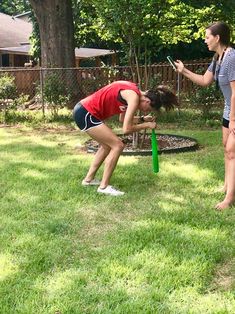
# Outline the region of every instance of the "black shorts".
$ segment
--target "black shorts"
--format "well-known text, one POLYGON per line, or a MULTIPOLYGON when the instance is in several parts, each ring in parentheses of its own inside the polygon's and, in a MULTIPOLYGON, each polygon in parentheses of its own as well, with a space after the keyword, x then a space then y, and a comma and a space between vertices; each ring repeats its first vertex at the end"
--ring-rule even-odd
POLYGON ((229 128, 229 120, 223 118, 222 125, 223 127, 228 128, 229 128))
POLYGON ((103 124, 104 123, 89 113, 81 104, 82 103, 77 103, 75 107, 74 106, 73 115, 74 119, 77 125, 80 129, 82 131, 86 131, 90 129, 99 125, 103 124))

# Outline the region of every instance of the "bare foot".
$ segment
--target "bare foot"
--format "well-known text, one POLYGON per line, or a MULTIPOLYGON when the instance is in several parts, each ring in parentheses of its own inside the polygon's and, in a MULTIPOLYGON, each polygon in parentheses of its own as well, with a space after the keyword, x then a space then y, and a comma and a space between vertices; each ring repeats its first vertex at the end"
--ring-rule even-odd
POLYGON ((227 201, 225 200, 219 203, 215 206, 216 210, 221 211, 228 208, 233 205, 234 202, 232 201, 227 201))

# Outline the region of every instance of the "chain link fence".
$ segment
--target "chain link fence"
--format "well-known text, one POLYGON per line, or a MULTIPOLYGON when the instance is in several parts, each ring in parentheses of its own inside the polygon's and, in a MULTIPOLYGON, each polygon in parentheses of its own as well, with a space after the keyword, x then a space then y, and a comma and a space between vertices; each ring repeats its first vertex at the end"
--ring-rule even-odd
MULTIPOLYGON (((162 64, 152 65, 147 67, 141 66, 138 72, 136 68, 125 66, 86 68, 10 68, 0 68, 0 77, 6 75, 14 77, 14 81, 16 86, 18 95, 28 95, 28 100, 24 107, 38 107, 42 108, 43 112, 49 103, 58 102, 72 109, 76 102, 107 84, 117 80, 129 80, 137 82, 139 76, 141 79, 140 88, 143 89, 151 88, 159 84, 166 84, 172 88, 178 95, 180 102, 183 94, 188 94, 192 93, 194 87, 193 83, 173 70, 169 64, 162 64)), ((208 60, 202 60, 184 63, 187 68, 194 72, 206 70, 210 61, 208 60)))

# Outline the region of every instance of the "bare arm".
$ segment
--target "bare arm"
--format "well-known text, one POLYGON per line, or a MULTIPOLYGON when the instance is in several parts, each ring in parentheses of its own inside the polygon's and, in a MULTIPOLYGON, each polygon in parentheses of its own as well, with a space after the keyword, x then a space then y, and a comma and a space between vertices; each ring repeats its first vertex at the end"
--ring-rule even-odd
POLYGON ((229 127, 230 131, 234 133, 235 135, 235 81, 234 81, 230 82, 230 84, 232 93, 231 98, 231 104, 230 115, 229 119, 230 117, 229 127))
POLYGON ((206 86, 210 85, 213 81, 213 73, 207 70, 203 75, 197 74, 187 69, 182 62, 183 61, 178 60, 174 62, 176 66, 178 72, 182 74, 196 84, 202 86, 206 86))
MULTIPOLYGON (((155 121, 155 118, 153 116, 149 115, 143 116, 144 115, 140 116, 138 115, 133 117, 133 123, 136 124, 142 122, 140 123, 147 122, 151 122, 155 121)), ((119 115, 119 122, 123 123, 125 118, 125 113, 127 112, 124 112, 119 115)))
MULTIPOLYGON (((124 112, 120 114, 119 117, 119 122, 123 123, 124 121, 126 112, 124 112)), ((134 116, 133 119, 133 123, 136 124, 139 122, 139 118, 141 117, 137 116, 134 116)))
POLYGON ((122 98, 126 100, 128 105, 127 110, 124 117, 123 124, 123 133, 126 134, 139 131, 145 129, 149 128, 153 129, 157 127, 155 122, 146 122, 138 124, 136 124, 137 120, 136 122, 135 114, 138 109, 139 103, 139 97, 134 91, 130 90, 122 90, 121 93, 122 98))

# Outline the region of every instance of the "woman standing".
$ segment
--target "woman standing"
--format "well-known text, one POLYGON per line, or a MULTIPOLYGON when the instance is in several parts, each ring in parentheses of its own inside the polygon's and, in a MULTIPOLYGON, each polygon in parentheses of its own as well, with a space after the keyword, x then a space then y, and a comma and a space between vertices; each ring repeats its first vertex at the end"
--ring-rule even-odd
POLYGON ((222 127, 225 164, 225 177, 223 190, 226 194, 224 200, 216 205, 216 209, 221 210, 225 209, 234 204, 235 200, 235 49, 232 48, 230 42, 230 28, 225 22, 217 22, 210 25, 206 28, 205 42, 207 45, 209 50, 215 52, 212 62, 204 75, 196 74, 185 68, 183 63, 178 59, 175 63, 178 72, 181 73, 195 83, 202 86, 207 86, 215 80, 216 84, 216 88, 220 87, 224 97, 224 107, 222 127))
POLYGON ((97 192, 110 195, 117 196, 123 195, 125 192, 120 191, 109 185, 110 179, 120 156, 124 148, 124 144, 121 140, 103 121, 113 115, 120 114, 120 121, 123 122, 123 133, 126 134, 139 131, 147 128, 152 129, 156 128, 156 123, 152 116, 142 116, 139 122, 135 114, 138 109, 145 114, 150 112, 159 110, 163 105, 167 110, 172 108, 177 102, 176 96, 164 86, 158 86, 155 91, 151 90, 144 92, 140 90, 135 83, 124 81, 116 81, 102 88, 91 95, 81 100, 74 108, 74 118, 77 125, 81 130, 87 132, 87 134, 98 142, 100 146, 90 167, 87 174, 82 182, 82 186, 98 185, 97 192), (104 169, 103 176, 101 181, 95 179, 96 172, 100 167, 104 161, 104 169))

